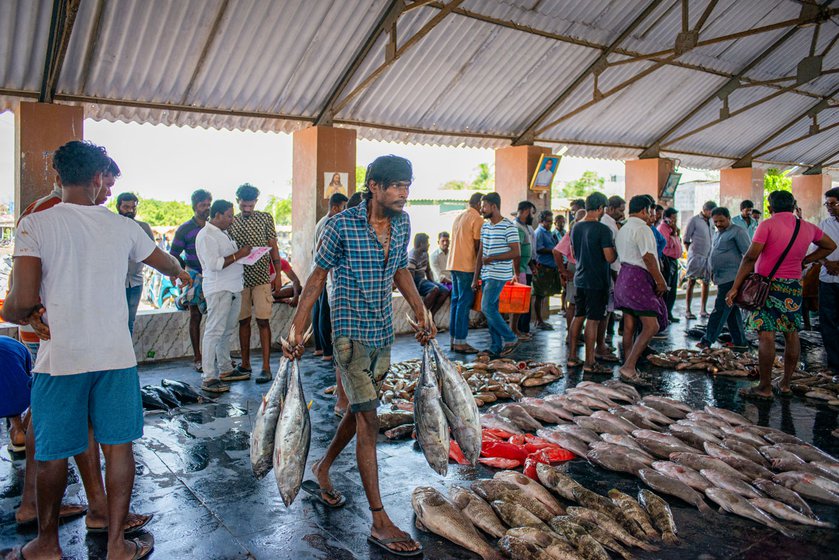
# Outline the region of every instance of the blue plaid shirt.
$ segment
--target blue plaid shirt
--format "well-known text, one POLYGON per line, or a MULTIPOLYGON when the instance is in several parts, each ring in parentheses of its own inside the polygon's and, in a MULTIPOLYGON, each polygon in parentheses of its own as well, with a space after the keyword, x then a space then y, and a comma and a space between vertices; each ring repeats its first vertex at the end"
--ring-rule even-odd
POLYGON ((334 216, 324 227, 320 246, 315 257, 315 265, 325 270, 333 270, 334 293, 330 302, 333 333, 334 338, 344 336, 373 348, 385 347, 392 344, 394 338, 392 320, 392 289, 394 276, 398 269, 406 268, 408 263, 407 250, 410 237, 410 220, 407 212, 391 219, 391 241, 387 263, 384 258, 384 250, 367 218, 367 201, 334 216))

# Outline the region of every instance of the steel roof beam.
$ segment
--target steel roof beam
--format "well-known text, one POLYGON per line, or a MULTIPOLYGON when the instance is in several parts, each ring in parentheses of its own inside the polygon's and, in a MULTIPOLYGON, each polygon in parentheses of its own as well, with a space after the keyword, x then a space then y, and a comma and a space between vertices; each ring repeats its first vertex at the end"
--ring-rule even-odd
POLYGON ((47 48, 39 96, 39 102, 46 103, 52 103, 66 54, 67 49, 80 4, 80 0, 53 0, 53 4, 47 48))
POLYGON ((530 122, 522 133, 514 140, 513 144, 518 145, 532 143, 538 127, 591 75, 597 71, 602 71, 609 55, 661 4, 663 0, 652 0, 643 11, 621 33, 583 72, 579 74, 573 82, 567 87, 534 119, 530 122))
POLYGON ((825 158, 818 163, 807 169, 803 174, 806 175, 815 175, 823 173, 823 167, 827 165, 832 160, 837 156, 839 156, 839 151, 835 151, 825 158))

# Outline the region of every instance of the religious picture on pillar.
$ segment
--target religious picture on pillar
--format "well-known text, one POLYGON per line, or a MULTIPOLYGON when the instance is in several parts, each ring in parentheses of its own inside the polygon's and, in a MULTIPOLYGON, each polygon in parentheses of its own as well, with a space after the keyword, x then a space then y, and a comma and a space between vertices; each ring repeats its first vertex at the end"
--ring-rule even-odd
POLYGON ((334 193, 340 193, 348 196, 348 173, 332 172, 324 172, 324 198, 329 199, 334 193))
POLYGON ((560 156, 542 154, 540 158, 532 179, 530 187, 531 191, 545 192, 549 191, 553 182, 560 160, 560 156))

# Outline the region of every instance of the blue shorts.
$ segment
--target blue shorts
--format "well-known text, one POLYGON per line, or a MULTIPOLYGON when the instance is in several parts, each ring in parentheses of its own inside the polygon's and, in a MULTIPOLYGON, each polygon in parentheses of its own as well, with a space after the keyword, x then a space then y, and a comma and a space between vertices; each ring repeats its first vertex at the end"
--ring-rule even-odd
POLYGON ((420 280, 416 282, 417 289, 421 297, 424 297, 429 294, 433 290, 438 288, 442 291, 450 291, 447 287, 440 283, 434 282, 426 278, 420 280))
POLYGON ((53 376, 36 372, 32 390, 31 399, 32 419, 35 431, 36 452, 35 459, 39 461, 49 461, 67 458, 85 451, 88 445, 88 421, 92 427, 97 442, 106 445, 117 445, 131 442, 143 436, 143 414, 138 373, 135 366, 127 369, 102 371, 70 375, 53 376))

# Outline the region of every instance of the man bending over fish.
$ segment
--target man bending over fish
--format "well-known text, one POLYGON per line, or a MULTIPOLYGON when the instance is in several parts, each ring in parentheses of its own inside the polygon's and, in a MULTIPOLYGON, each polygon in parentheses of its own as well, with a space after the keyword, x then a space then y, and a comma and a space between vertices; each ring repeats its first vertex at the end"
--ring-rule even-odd
POLYGON ((340 507, 347 501, 333 486, 328 472, 336 458, 355 436, 358 467, 373 519, 370 542, 389 551, 402 555, 419 555, 422 547, 390 520, 382 505, 379 488, 376 449, 378 426, 376 411, 379 391, 389 369, 391 346, 393 342, 392 309, 392 285, 396 285, 416 315, 419 328, 417 338, 423 345, 436 335, 436 327, 425 324, 425 309, 408 268, 407 247, 410 237, 410 220, 404 209, 413 177, 411 163, 403 158, 390 155, 377 158, 367 169, 362 203, 336 216, 325 226, 315 260, 315 267, 306 284, 293 321, 293 349, 283 351, 290 358, 299 358, 304 352, 302 340, 314 303, 324 287, 328 271, 333 270, 334 299, 331 303, 334 356, 350 406, 324 456, 311 467, 319 487, 313 491, 310 484, 302 487, 330 507, 340 507))

